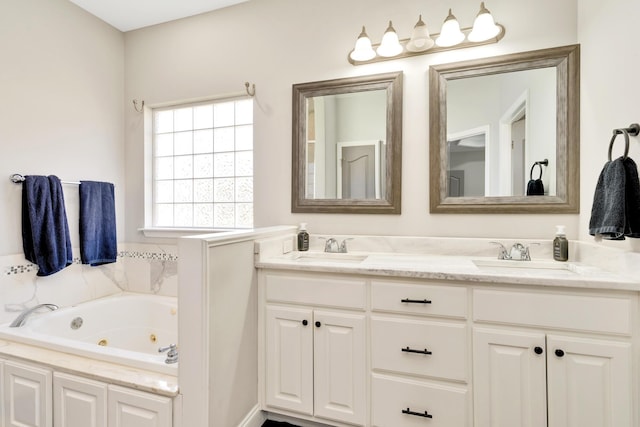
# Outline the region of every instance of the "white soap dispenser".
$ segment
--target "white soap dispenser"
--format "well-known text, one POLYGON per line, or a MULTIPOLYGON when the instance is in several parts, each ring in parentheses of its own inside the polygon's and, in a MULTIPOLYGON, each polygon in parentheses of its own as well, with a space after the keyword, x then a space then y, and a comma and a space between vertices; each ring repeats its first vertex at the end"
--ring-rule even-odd
POLYGON ((568 261, 568 241, 566 237, 564 225, 559 225, 555 227, 557 228, 556 235, 553 241, 553 254, 554 260, 559 261, 568 261))

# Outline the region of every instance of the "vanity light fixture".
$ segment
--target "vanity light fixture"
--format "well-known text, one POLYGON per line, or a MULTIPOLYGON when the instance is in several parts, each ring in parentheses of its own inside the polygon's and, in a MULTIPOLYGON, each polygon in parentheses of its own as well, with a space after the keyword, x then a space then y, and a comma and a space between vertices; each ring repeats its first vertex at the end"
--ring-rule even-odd
POLYGON ((386 57, 393 57, 399 55, 404 50, 399 41, 398 35, 392 25, 392 21, 389 21, 389 25, 384 34, 381 43, 376 51, 379 56, 386 57))
POLYGON ((459 23, 456 17, 452 14, 452 10, 449 8, 449 13, 444 22, 442 26, 441 32, 439 36, 435 42, 438 46, 443 47, 449 47, 457 45, 461 43, 465 39, 465 35, 461 31, 459 23))
POLYGON ((480 10, 474 21, 473 28, 460 28, 460 25, 450 9, 439 34, 431 35, 421 15, 414 27, 410 38, 400 40, 390 20, 380 44, 373 46, 363 26, 354 48, 347 57, 352 65, 357 65, 432 53, 448 50, 459 49, 489 44, 496 43, 504 37, 505 29, 502 25, 495 23, 490 11, 486 8, 484 2, 481 2, 480 10))
POLYGON ((422 15, 420 15, 418 21, 414 27, 411 37, 409 41, 406 46, 406 49, 411 52, 420 52, 425 51, 433 47, 434 43, 433 39, 430 36, 427 25, 422 21, 422 15))
POLYGON ((355 61, 367 61, 372 59, 376 56, 376 52, 373 50, 371 42, 367 34, 364 25, 362 31, 358 37, 355 46, 354 50, 350 54, 350 58, 355 61))
POLYGON ((468 40, 472 42, 481 42, 492 38, 498 35, 500 28, 496 25, 490 11, 485 6, 484 2, 481 2, 480 10, 474 22, 472 30, 468 36, 468 40))

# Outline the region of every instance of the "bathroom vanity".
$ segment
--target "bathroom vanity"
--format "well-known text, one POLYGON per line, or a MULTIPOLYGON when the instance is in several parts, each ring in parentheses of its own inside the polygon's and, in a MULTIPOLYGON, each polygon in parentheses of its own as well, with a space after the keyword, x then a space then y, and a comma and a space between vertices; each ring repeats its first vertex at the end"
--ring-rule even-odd
POLYGON ((338 426, 434 426, 501 427, 533 426, 566 427, 638 426, 638 404, 640 339, 638 301, 640 282, 584 262, 559 263, 542 259, 530 261, 503 261, 472 251, 467 255, 444 255, 416 252, 357 252, 341 254, 281 252, 282 242, 270 241, 256 244, 259 291, 260 400, 263 410, 289 417, 338 426))

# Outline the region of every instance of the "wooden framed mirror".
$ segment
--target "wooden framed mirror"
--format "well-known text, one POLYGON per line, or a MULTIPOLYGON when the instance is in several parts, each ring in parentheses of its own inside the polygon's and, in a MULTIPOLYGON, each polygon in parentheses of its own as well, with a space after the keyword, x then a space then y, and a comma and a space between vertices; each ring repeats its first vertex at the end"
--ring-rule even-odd
POLYGON ((297 84, 293 84, 292 183, 292 213, 360 213, 399 214, 401 210, 402 99, 402 72, 382 74, 297 84))
POLYGON ((577 213, 579 209, 579 78, 580 70, 579 45, 560 47, 430 67, 430 212, 435 213, 577 213), (530 191, 535 187, 544 188, 539 191, 530 191), (534 187, 529 183, 537 180, 534 187))

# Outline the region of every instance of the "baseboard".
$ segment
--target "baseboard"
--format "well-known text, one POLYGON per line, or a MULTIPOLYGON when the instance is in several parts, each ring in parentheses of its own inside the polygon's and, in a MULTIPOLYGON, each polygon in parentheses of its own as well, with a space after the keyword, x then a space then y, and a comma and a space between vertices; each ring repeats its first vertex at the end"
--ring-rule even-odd
POLYGON ((264 422, 267 420, 266 413, 260 410, 259 405, 256 405, 239 424, 238 427, 261 427, 264 422))

